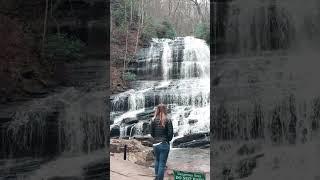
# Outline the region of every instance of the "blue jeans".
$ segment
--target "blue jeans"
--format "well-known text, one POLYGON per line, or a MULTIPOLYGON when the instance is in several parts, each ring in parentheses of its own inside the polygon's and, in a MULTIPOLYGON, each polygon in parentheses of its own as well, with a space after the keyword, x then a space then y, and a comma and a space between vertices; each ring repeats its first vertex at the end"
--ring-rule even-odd
POLYGON ((155 156, 155 170, 156 180, 163 180, 164 176, 165 169, 168 156, 170 148, 170 145, 167 143, 162 143, 158 145, 153 147, 155 156))

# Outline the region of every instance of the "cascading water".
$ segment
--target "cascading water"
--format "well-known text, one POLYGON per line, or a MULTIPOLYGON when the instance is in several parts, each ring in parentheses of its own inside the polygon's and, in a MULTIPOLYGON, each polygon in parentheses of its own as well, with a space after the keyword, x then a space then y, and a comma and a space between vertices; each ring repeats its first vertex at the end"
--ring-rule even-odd
POLYGON ((320 87, 318 85, 319 50, 320 30, 320 2, 316 0, 306 0, 302 5, 300 0, 233 0, 225 3, 227 8, 224 21, 224 40, 227 48, 213 71, 224 75, 220 80, 215 92, 215 98, 218 102, 214 114, 213 130, 217 139, 231 139, 236 138, 249 139, 264 138, 268 140, 277 141, 301 142, 302 136, 306 139, 312 139, 312 135, 318 127, 319 119, 313 114, 317 114, 319 106, 315 105, 318 100, 320 87))
POLYGON ((226 27, 226 40, 230 51, 235 51, 244 54, 256 53, 267 50, 289 49, 290 48, 298 49, 311 48, 310 46, 318 46, 319 38, 320 24, 318 23, 320 18, 320 3, 316 0, 308 0, 302 5, 300 0, 234 0, 228 3, 228 7, 226 27))
POLYGON ((171 60, 172 62, 172 51, 170 46, 169 45, 170 40, 165 39, 164 43, 163 41, 163 45, 162 62, 163 78, 165 81, 169 79, 169 73, 171 69, 172 64, 171 60))
POLYGON ((184 79, 195 77, 193 76, 199 77, 206 80, 210 77, 209 58, 210 60, 210 49, 208 48, 202 48, 207 46, 204 41, 200 39, 196 39, 192 37, 187 37, 183 40, 185 45, 183 54, 184 60, 182 61, 181 74, 184 79))
POLYGON ((42 99, 29 102, 18 109, 14 116, 12 121, 7 124, 7 129, 2 140, 2 144, 8 148, 4 153, 7 151, 16 156, 26 155, 33 156, 45 156, 56 155, 62 153, 70 153, 73 155, 83 153, 87 153, 104 147, 106 142, 106 111, 105 96, 104 92, 83 92, 73 88, 67 88, 60 93, 55 94, 42 99))
POLYGON ((173 121, 174 131, 178 137, 199 132, 208 132, 210 124, 210 53, 208 45, 203 40, 192 37, 179 37, 173 40, 167 39, 153 39, 149 48, 141 50, 136 61, 131 64, 131 70, 138 74, 138 80, 132 83, 133 89, 123 93, 113 96, 111 102, 112 106, 111 119, 114 123, 111 127, 111 131, 117 127, 120 131, 119 136, 125 136, 144 135, 150 133, 148 129, 149 120, 153 117, 155 107, 161 102, 167 104, 170 117, 173 121))
MULTIPOLYGON (((13 112, 12 120, 2 124, 0 128, 0 155, 2 160, 0 178, 21 179, 48 179, 61 175, 79 177, 86 176, 88 163, 95 164, 105 161, 105 148, 107 145, 106 133, 107 123, 107 114, 106 91, 102 90, 97 87, 86 89, 70 87, 64 87, 56 90, 56 92, 46 97, 25 102, 17 106, 13 112)), ((98 166, 104 167, 103 162, 98 166)))

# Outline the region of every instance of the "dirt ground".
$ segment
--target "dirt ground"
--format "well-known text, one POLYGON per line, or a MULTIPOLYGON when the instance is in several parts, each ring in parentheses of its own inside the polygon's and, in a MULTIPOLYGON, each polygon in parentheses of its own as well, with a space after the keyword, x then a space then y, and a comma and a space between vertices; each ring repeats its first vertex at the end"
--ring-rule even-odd
MULTIPOLYGON (((111 180, 152 180, 155 178, 154 173, 152 168, 150 168, 143 166, 138 165, 126 160, 123 160, 121 154, 114 154, 114 155, 110 157, 110 176, 111 180)), ((168 174, 171 174, 171 170, 167 170, 165 176, 165 180, 173 180, 173 176, 168 174)))

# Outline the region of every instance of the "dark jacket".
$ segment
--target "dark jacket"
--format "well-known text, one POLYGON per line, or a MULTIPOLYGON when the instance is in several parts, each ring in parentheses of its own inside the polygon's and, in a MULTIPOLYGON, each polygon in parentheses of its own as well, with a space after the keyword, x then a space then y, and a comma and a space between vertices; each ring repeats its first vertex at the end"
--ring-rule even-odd
POLYGON ((169 119, 166 120, 165 125, 163 128, 160 123, 160 119, 158 117, 151 121, 151 135, 154 139, 154 143, 165 142, 170 143, 173 137, 173 128, 171 120, 169 119))

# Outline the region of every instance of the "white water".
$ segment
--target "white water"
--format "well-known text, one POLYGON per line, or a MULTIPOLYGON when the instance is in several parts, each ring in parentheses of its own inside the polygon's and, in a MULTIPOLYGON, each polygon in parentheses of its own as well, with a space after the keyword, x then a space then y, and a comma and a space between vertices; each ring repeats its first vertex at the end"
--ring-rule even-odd
MULTIPOLYGON (((299 122, 296 126, 297 135, 301 135, 302 129, 306 129, 308 133, 308 139, 311 139, 312 129, 313 114, 316 108, 313 108, 313 102, 319 95, 319 58, 320 53, 319 49, 320 31, 320 1, 316 0, 233 0, 228 3, 228 9, 226 22, 226 40, 229 48, 236 51, 236 58, 221 58, 221 64, 227 64, 220 69, 226 72, 224 79, 218 85, 226 90, 225 94, 229 99, 227 110, 232 123, 238 123, 246 130, 251 129, 254 109, 254 103, 262 104, 262 113, 264 117, 264 132, 269 138, 269 130, 268 125, 273 117, 272 113, 277 105, 281 107, 280 114, 281 120, 287 129, 290 121, 288 96, 291 94, 295 97, 294 107, 297 109, 293 111, 299 122), (244 114, 248 117, 239 117, 244 114)), ((227 49, 228 53, 235 54, 227 49)), ((230 131, 237 132, 236 128, 230 131)))
POLYGON ((181 75, 186 79, 193 77, 194 74, 196 74, 202 79, 206 79, 210 78, 210 50, 205 41, 191 37, 185 37, 184 42, 185 45, 183 54, 184 58, 183 63, 182 61, 181 75))
MULTIPOLYGON (((95 92, 83 92, 73 88, 66 88, 60 92, 47 97, 29 102, 18 108, 14 116, 14 120, 9 123, 6 135, 11 138, 5 138, 5 140, 9 141, 10 139, 21 148, 30 149, 35 146, 33 138, 41 139, 41 144, 37 144, 38 147, 44 146, 45 141, 49 140, 44 138, 48 135, 48 128, 50 123, 57 123, 58 126, 56 130, 59 137, 58 143, 59 151, 58 153, 75 154, 86 152, 89 152, 98 148, 98 144, 102 145, 106 143, 105 139, 106 127, 106 117, 105 92, 93 91, 95 92), (49 122, 48 117, 55 112, 59 112, 57 119, 53 122, 49 122)), ((10 142, 6 142, 9 146, 10 142)))
POLYGON ((169 73, 171 69, 172 65, 172 51, 170 46, 169 45, 170 40, 169 39, 165 39, 164 43, 163 41, 163 46, 162 63, 163 77, 164 81, 167 81, 169 78, 169 73))
MULTIPOLYGON (((150 47, 147 53, 146 62, 147 69, 152 68, 156 66, 161 67, 162 74, 157 75, 162 76, 162 80, 158 81, 137 81, 139 85, 133 89, 118 95, 113 98, 112 104, 114 109, 118 109, 125 104, 126 97, 128 97, 128 109, 113 117, 114 123, 111 128, 116 124, 120 125, 123 119, 128 118, 133 118, 142 113, 146 110, 146 102, 150 101, 154 103, 152 107, 156 106, 155 102, 157 98, 172 108, 169 117, 173 120, 174 130, 180 137, 189 133, 204 132, 208 132, 210 128, 210 49, 204 40, 199 39, 192 37, 185 37, 183 38, 177 38, 173 40, 167 39, 153 39, 150 47), (156 63, 158 58, 162 51, 160 62, 156 63), (175 66, 178 66, 178 71, 174 72, 175 66), (179 48, 183 52, 179 53, 179 48), (173 74, 178 72, 178 76, 173 74), (179 57, 180 53, 183 57, 179 57)), ((134 135, 142 135, 143 122, 140 122, 134 125, 135 131, 134 135)), ((123 124, 120 127, 122 137, 127 134, 131 134, 132 129, 123 124)))
POLYGON ((297 50, 308 49, 319 45, 320 29, 319 18, 320 20, 320 1, 316 0, 307 0, 303 1, 299 0, 235 0, 229 3, 229 7, 226 34, 227 42, 236 45, 241 54, 245 55, 271 49, 271 40, 278 45, 275 46, 297 50), (272 32, 269 28, 273 28, 272 32))

